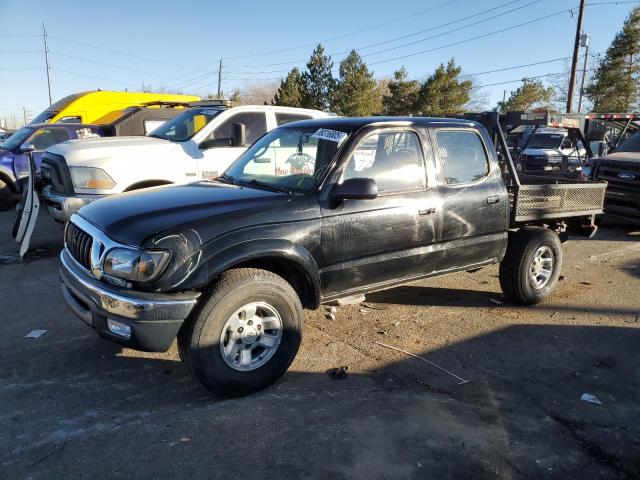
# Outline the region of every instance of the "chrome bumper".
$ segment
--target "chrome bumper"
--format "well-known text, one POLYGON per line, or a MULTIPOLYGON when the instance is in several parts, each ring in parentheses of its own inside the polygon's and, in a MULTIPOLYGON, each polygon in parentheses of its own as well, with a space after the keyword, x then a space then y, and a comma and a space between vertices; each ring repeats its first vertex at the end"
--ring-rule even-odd
POLYGON ((165 351, 169 348, 182 324, 196 304, 199 293, 182 293, 164 294, 128 291, 107 285, 95 279, 75 262, 65 249, 60 254, 61 265, 60 272, 62 292, 65 301, 71 310, 84 322, 93 328, 102 336, 132 348, 150 351, 165 351), (116 320, 129 326, 132 331, 131 338, 122 338, 110 332, 107 326, 107 319, 116 320))
POLYGON ((106 197, 106 195, 80 195, 68 196, 52 191, 50 184, 44 188, 42 193, 45 199, 48 213, 56 220, 62 222, 68 221, 72 214, 79 210, 81 207, 94 201, 106 197))

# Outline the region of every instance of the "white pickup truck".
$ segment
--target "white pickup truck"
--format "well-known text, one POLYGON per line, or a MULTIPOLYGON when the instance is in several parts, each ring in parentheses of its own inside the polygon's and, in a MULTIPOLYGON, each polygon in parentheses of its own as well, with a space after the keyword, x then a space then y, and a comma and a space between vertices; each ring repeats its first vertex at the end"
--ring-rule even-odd
POLYGON ((256 140, 266 132, 288 122, 328 116, 322 111, 276 106, 248 106, 230 107, 214 104, 209 106, 192 107, 164 124, 145 137, 126 137, 100 138, 66 142, 49 148, 43 155, 41 174, 44 196, 48 212, 54 219, 64 222, 83 205, 108 195, 166 184, 181 184, 199 180, 215 178, 224 172, 230 164, 256 140))
POLYGON ((555 172, 563 171, 567 173, 576 173, 581 171, 583 163, 586 158, 586 150, 580 141, 573 142, 565 129, 545 128, 540 128, 529 139, 524 150, 520 154, 518 168, 524 173, 555 172))

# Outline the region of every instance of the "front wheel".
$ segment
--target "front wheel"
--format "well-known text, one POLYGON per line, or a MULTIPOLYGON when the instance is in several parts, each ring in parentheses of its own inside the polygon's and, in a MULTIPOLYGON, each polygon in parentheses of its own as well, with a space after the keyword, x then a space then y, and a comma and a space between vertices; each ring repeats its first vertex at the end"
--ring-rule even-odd
POLYGON ((203 386, 212 392, 228 396, 244 395, 264 388, 276 381, 288 368, 296 355, 301 341, 303 313, 300 299, 290 284, 280 276, 265 270, 239 268, 222 273, 219 281, 201 302, 201 306, 188 318, 177 339, 180 355, 187 365, 193 377, 203 386))
POLYGON ((525 227, 510 235, 506 254, 500 265, 499 273, 501 289, 512 300, 525 306, 542 302, 551 294, 557 283, 562 265, 562 252, 561 241, 556 233, 548 229, 540 227, 525 227))

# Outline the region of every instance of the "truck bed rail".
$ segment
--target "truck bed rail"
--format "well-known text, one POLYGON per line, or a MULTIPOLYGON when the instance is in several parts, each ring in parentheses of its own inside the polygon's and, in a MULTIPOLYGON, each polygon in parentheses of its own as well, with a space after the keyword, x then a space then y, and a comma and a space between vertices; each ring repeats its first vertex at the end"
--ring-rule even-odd
POLYGON ((602 213, 605 191, 607 184, 602 182, 588 181, 579 181, 548 177, 525 175, 519 175, 520 185, 514 192, 515 196, 513 204, 513 222, 526 222, 544 219, 551 219, 561 217, 583 216, 602 213))

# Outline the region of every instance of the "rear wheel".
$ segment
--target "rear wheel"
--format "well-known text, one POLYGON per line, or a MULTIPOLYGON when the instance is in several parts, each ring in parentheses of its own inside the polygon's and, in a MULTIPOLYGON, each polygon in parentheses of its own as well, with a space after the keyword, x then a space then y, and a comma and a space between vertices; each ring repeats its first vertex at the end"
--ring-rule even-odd
POLYGON ((500 282, 502 290, 511 300, 524 305, 536 304, 546 299, 556 286, 560 274, 562 263, 562 251, 560 239, 556 233, 548 229, 540 227, 525 227, 510 235, 506 255, 500 265, 500 282))
POLYGON ((9 184, 2 180, 0 180, 0 211, 8 211, 12 207, 14 203, 14 199, 13 192, 9 184))
POLYGON ((303 314, 301 302, 293 287, 281 277, 271 272, 257 269, 234 269, 222 274, 220 280, 201 301, 200 306, 187 320, 178 337, 178 345, 181 357, 196 380, 210 391, 229 396, 243 395, 262 389, 274 382, 287 370, 297 353, 301 340, 303 314))

